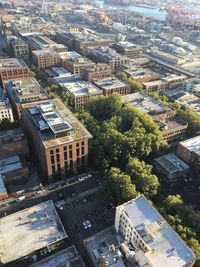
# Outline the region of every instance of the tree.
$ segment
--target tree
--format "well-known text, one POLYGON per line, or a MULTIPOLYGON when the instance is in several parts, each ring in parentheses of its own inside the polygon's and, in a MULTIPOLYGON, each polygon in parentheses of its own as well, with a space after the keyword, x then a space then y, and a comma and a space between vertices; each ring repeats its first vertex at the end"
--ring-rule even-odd
POLYGON ((135 187, 136 186, 131 183, 131 179, 130 176, 121 172, 120 169, 116 168, 111 168, 110 170, 106 172, 104 180, 104 184, 107 191, 110 195, 112 195, 117 204, 125 202, 130 200, 138 196, 138 194, 135 187))
POLYGON ((152 166, 147 164, 143 161, 141 161, 137 158, 130 158, 129 162, 127 166, 126 172, 131 176, 132 184, 133 182, 136 186, 137 190, 138 191, 144 194, 148 197, 152 196, 156 194, 159 186, 159 182, 157 177, 155 176, 157 175, 152 174, 152 166))
POLYGON ((129 77, 127 81, 128 83, 131 88, 132 92, 136 92, 139 91, 139 92, 143 90, 143 85, 139 82, 130 77, 130 79, 129 77))
POLYGON ((125 81, 129 80, 128 79, 127 74, 125 72, 121 71, 117 73, 117 77, 122 80, 125 81))

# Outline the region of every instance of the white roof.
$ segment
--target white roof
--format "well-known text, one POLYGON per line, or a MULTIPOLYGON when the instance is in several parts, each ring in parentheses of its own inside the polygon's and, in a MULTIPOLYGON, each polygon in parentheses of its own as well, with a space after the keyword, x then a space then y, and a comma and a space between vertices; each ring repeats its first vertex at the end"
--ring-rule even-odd
POLYGON ((193 152, 194 152, 199 150, 200 148, 200 135, 198 136, 197 136, 193 138, 188 139, 182 142, 179 143, 190 151, 193 152))
POLYGON ((136 230, 140 230, 145 227, 151 228, 156 222, 160 224, 160 229, 157 231, 155 231, 151 238, 148 239, 147 244, 152 248, 152 252, 146 255, 149 260, 154 267, 167 267, 171 266, 176 267, 182 267, 187 265, 195 260, 195 256, 191 249, 189 249, 185 243, 169 225, 164 219, 157 211, 147 200, 143 195, 142 195, 118 207, 126 212, 136 230))

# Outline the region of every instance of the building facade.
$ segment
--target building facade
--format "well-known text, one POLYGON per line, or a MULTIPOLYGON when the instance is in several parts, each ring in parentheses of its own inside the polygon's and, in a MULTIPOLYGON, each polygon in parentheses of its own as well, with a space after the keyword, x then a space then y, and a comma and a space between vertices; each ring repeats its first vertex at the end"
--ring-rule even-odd
POLYGON ((114 49, 119 53, 125 55, 126 57, 134 59, 135 58, 140 58, 142 55, 142 47, 141 47, 137 45, 135 45, 129 42, 119 42, 114 45, 114 49))
POLYGON ((40 69, 44 69, 55 66, 60 66, 60 58, 59 53, 49 49, 46 49, 42 50, 38 50, 32 51, 32 58, 35 65, 40 69))
POLYGON ((7 119, 11 122, 15 121, 14 120, 13 113, 10 102, 9 101, 4 94, 3 91, 0 90, 0 123, 3 119, 7 119))
POLYGON ((103 64, 98 64, 93 67, 89 68, 84 68, 82 74, 82 78, 87 81, 91 82, 96 80, 111 76, 112 72, 111 67, 109 65, 102 63, 103 64))

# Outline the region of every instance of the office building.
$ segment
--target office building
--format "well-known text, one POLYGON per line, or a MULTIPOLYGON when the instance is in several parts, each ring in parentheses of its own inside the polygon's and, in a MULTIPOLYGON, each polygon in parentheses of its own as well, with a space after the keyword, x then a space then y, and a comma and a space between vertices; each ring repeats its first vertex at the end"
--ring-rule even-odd
POLYGON ((106 46, 102 46, 102 47, 91 48, 90 51, 95 60, 96 61, 100 63, 104 63, 109 65, 111 68, 112 72, 116 72, 119 68, 121 66, 125 64, 129 64, 129 59, 119 54, 114 50, 106 46))
POLYGON ((21 39, 20 37, 12 36, 10 37, 7 38, 7 39, 9 51, 11 55, 17 58, 21 58, 28 57, 29 55, 29 51, 28 44, 21 39))
POLYGON ((91 100, 94 98, 95 98, 99 97, 103 95, 103 91, 91 83, 86 81, 74 81, 76 82, 71 82, 65 83, 61 85, 63 90, 67 92, 69 96, 70 102, 69 104, 75 108, 76 109, 83 109, 86 104, 91 100))
POLYGON ((196 161, 200 162, 200 135, 197 136, 189 139, 188 139, 179 143, 178 145, 177 152, 176 152, 179 157, 187 163, 192 163, 195 161, 196 161))
POLYGON ((94 84, 98 87, 103 91, 103 95, 108 96, 112 95, 114 93, 118 93, 121 95, 130 94, 131 90, 131 89, 127 83, 121 80, 114 76, 110 76, 112 77, 108 77, 94 81, 94 84))
POLYGON ((82 74, 82 78, 87 81, 91 82, 96 80, 111 76, 112 72, 111 67, 109 65, 102 63, 103 64, 98 64, 92 67, 84 68, 82 74))
POLYGON ((50 67, 59 66, 60 66, 60 58, 59 53, 54 51, 50 49, 46 49, 42 50, 36 50, 32 51, 32 58, 35 65, 40 69, 45 69, 50 67))
POLYGON ((85 57, 82 57, 81 55, 74 51, 70 51, 70 52, 61 53, 60 55, 61 59, 61 63, 62 67, 66 69, 73 74, 77 74, 82 75, 84 68, 88 68, 96 66, 95 65, 95 63, 91 60, 85 57))
POLYGON ((39 84, 34 78, 29 77, 27 78, 13 79, 8 81, 5 85, 6 91, 12 106, 15 118, 19 120, 20 118, 21 120, 21 106, 22 104, 32 102, 49 98, 49 97, 45 89, 42 88, 39 84))
POLYGON ((186 176, 189 170, 189 166, 186 164, 179 158, 173 153, 171 153, 154 159, 154 165, 158 172, 159 172, 165 175, 167 178, 172 179, 182 176, 186 176))
POLYGON ((91 135, 62 102, 58 99, 51 100, 46 100, 22 105, 22 121, 28 137, 30 145, 38 162, 38 168, 41 176, 49 182, 52 182, 56 180, 63 179, 73 174, 87 169, 88 161, 88 145, 89 141, 92 137, 91 135))
POLYGON ((138 58, 142 57, 142 47, 131 43, 129 42, 121 42, 114 44, 114 48, 118 53, 122 54, 127 57, 130 58, 135 59, 133 58, 138 58))
POLYGON ((22 59, 10 58, 8 59, 0 59, 0 85, 4 87, 4 82, 7 80, 18 78, 30 77, 30 71, 28 67, 24 62, 22 59))
POLYGON ((0 122, 5 119, 7 119, 11 122, 13 122, 14 121, 13 114, 10 102, 9 101, 4 94, 3 91, 0 90, 0 122))
POLYGON ((54 205, 51 199, 50 200, 39 204, 11 214, 1 218, 0 221, 0 230, 1 256, 1 260, 2 264, 14 263, 21 267, 20 262, 23 262, 23 260, 32 259, 37 259, 37 252, 41 253, 45 248, 47 251, 47 256, 53 249, 59 248, 60 244, 65 242, 67 235, 61 222, 54 205))
POLYGON ((182 267, 192 267, 195 262, 196 257, 192 251, 174 230, 170 226, 165 220, 143 195, 140 196, 116 208, 115 223, 115 228, 118 234, 121 234, 124 239, 129 243, 132 252, 132 256, 139 267, 147 266, 156 267, 167 267, 171 266, 182 267))
POLYGON ((0 131, 0 159, 8 157, 13 156, 16 154, 16 150, 18 154, 23 156, 24 158, 28 157, 29 153, 29 148, 27 139, 22 129, 20 128, 16 128, 11 130, 0 131))

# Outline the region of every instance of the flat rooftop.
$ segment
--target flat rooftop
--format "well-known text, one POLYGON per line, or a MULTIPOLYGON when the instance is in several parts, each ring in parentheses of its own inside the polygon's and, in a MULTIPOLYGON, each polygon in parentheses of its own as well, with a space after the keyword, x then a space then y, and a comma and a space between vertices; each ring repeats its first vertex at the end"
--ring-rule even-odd
POLYGON ((172 172, 183 171, 189 169, 189 166, 186 164, 179 158, 173 153, 170 153, 168 154, 155 159, 156 162, 163 167, 166 171, 171 173, 172 172))
POLYGON ((163 85, 167 85, 167 81, 163 81, 162 79, 158 80, 152 81, 142 83, 144 86, 148 88, 148 87, 157 86, 163 85))
POLYGON ((81 81, 81 76, 77 74, 73 74, 69 73, 68 75, 59 77, 55 77, 53 78, 53 82, 54 82, 59 85, 62 86, 66 83, 73 82, 81 81))
POLYGON ((0 131, 0 140, 1 138, 10 137, 15 137, 20 139, 21 138, 25 136, 23 130, 22 132, 22 128, 15 128, 15 129, 0 131))
POLYGON ((3 174, 18 170, 23 168, 23 165, 19 156, 18 155, 14 155, 16 156, 13 156, 1 159, 0 162, 0 174, 3 174))
POLYGON ((75 51, 68 51, 64 52, 60 52, 59 54, 61 58, 61 59, 65 60, 69 60, 73 59, 74 60, 80 58, 82 58, 82 56, 78 53, 75 51))
POLYGON ((130 48, 135 49, 136 48, 141 49, 141 47, 139 45, 131 43, 132 42, 125 41, 123 42, 119 42, 115 45, 123 47, 124 49, 128 48, 126 49, 132 49, 130 48))
POLYGON ((70 72, 65 69, 61 67, 54 67, 50 68, 53 73, 55 73, 56 76, 62 76, 70 74, 70 72))
POLYGON ((109 76, 111 77, 106 77, 102 79, 100 79, 94 82, 94 84, 104 90, 110 90, 119 88, 123 87, 127 87, 128 85, 127 83, 121 80, 114 76, 109 76))
POLYGON ((148 245, 151 249, 151 253, 147 253, 146 256, 151 264, 155 267, 167 267, 171 266, 182 267, 190 264, 195 260, 195 256, 193 252, 170 226, 165 220, 158 212, 147 200, 143 195, 142 195, 122 205, 117 207, 117 209, 124 211, 127 215, 131 221, 133 226, 141 237, 146 241, 148 245))
POLYGON ((53 56, 51 55, 55 56, 59 56, 59 53, 55 51, 51 48, 45 48, 47 49, 40 50, 36 50, 32 51, 32 55, 33 54, 37 56, 46 56, 44 57, 49 56, 53 56))
POLYGON ((40 101, 35 102, 37 103, 32 103, 24 104, 23 107, 27 115, 30 119, 34 128, 35 128, 44 145, 48 148, 53 147, 85 138, 92 138, 92 136, 82 124, 78 120, 70 110, 62 103, 60 99, 56 98, 52 100, 51 99, 40 101))
MULTIPOLYGON (((101 256, 104 256, 105 262, 109 262, 108 266, 117 267, 124 267, 126 266, 123 260, 119 255, 121 255, 121 253, 118 247, 119 247, 120 243, 118 239, 117 240, 117 235, 113 226, 92 236, 84 240, 84 244, 90 256, 97 267, 101 267, 100 260, 101 256), (112 245, 116 248, 115 252, 113 252, 108 248, 112 245), (117 262, 115 259, 117 256, 117 262)), ((123 239, 119 240, 122 241, 123 239)))
POLYGON ((27 78, 22 78, 12 79, 7 82, 5 86, 6 86, 6 89, 11 96, 15 99, 15 102, 19 104, 20 103, 30 102, 35 100, 47 98, 49 97, 47 93, 44 88, 42 88, 36 80, 37 79, 35 79, 31 77, 25 77, 27 78))
POLYGON ((82 81, 76 81, 78 82, 64 83, 63 85, 63 89, 66 90, 67 90, 76 97, 86 96, 89 95, 102 94, 102 90, 101 90, 97 87, 91 83, 90 82, 82 81))
POLYGON ((176 116, 175 116, 168 118, 164 120, 160 120, 156 122, 159 124, 161 132, 162 131, 166 131, 174 129, 175 131, 178 128, 183 127, 187 128, 188 124, 188 123, 184 121, 180 118, 176 116))
POLYGON ((141 92, 137 92, 135 93, 122 96, 122 101, 124 104, 128 103, 137 108, 142 112, 153 116, 154 115, 161 114, 172 110, 168 107, 161 104, 157 101, 151 97, 141 92))
POLYGON ((74 246, 72 246, 59 252, 36 263, 30 266, 31 267, 59 267, 63 266, 70 267, 85 267, 85 265, 81 257, 79 256, 77 251, 74 246))
POLYGON ((91 52, 97 55, 99 55, 105 59, 105 60, 112 61, 121 60, 126 58, 124 57, 116 52, 116 51, 106 46, 101 46, 103 47, 99 47, 91 48, 91 52))
POLYGON ((5 58, 7 59, 3 58, 5 59, 0 59, 0 71, 6 69, 18 68, 23 67, 27 67, 27 65, 25 63, 22 59, 12 58, 5 58))
POLYGON ((186 148, 191 152, 196 152, 200 150, 200 135, 197 136, 193 138, 188 139, 184 141, 180 142, 180 144, 186 148))
POLYGON ((199 115, 200 115, 200 98, 197 96, 193 94, 186 92, 182 92, 182 95, 180 92, 180 94, 178 93, 171 97, 177 99, 174 101, 190 109, 199 115))
POLYGON ((67 235, 60 220, 52 200, 48 201, 12 214, 4 217, 0 219, 0 245, 2 254, 1 259, 2 263, 5 264, 13 261, 30 254, 31 253, 43 248, 67 237, 67 235))

